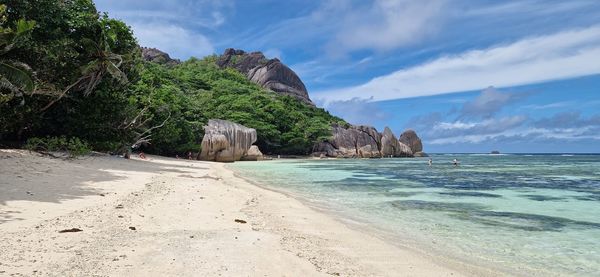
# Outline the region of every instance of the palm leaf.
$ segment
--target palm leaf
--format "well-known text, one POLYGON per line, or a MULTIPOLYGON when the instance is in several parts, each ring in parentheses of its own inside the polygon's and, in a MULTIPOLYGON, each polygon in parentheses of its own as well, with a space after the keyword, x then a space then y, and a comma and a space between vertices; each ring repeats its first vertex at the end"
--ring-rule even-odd
POLYGON ((107 68, 106 68, 108 72, 114 79, 123 84, 127 82, 128 81, 127 78, 126 74, 121 71, 116 65, 110 62, 107 63, 107 68))
POLYGON ((98 44, 98 43, 88 38, 82 38, 81 41, 82 44, 85 48, 85 50, 91 53, 98 53, 103 52, 98 44))
POLYGON ((16 34, 17 36, 22 35, 30 31, 34 28, 35 24, 35 21, 26 20, 22 19, 20 19, 17 21, 16 28, 16 34))
POLYGON ((11 83, 15 86, 20 88, 26 91, 33 91, 34 87, 34 83, 31 77, 28 72, 17 67, 4 63, 0 62, 0 75, 11 83))

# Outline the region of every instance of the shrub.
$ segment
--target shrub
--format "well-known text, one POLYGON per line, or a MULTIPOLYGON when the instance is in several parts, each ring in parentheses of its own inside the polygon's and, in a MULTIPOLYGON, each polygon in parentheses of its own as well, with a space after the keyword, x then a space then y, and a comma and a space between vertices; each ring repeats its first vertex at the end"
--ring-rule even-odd
POLYGON ((74 158, 80 156, 85 155, 91 152, 90 145, 89 147, 88 143, 75 137, 70 138, 66 138, 64 135, 60 137, 32 138, 28 139, 24 147, 28 150, 50 155, 50 152, 66 152, 70 158, 74 158))

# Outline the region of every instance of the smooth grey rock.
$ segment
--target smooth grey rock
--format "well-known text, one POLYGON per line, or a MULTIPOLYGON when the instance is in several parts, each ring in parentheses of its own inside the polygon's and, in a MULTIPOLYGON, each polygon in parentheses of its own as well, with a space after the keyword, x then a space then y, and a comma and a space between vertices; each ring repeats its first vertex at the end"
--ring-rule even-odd
POLYGON ((241 159, 241 160, 246 161, 259 161, 264 159, 264 155, 263 154, 256 145, 252 145, 248 150, 246 154, 241 159))
POLYGON ((176 65, 182 63, 177 59, 173 59, 166 53, 155 48, 141 47, 142 57, 144 60, 161 64, 170 65, 176 65))
POLYGON ((220 68, 228 67, 233 68, 245 75, 248 79, 264 88, 283 95, 291 96, 309 105, 314 106, 314 104, 310 99, 305 86, 295 72, 285 65, 277 58, 272 59, 268 59, 260 52, 254 52, 248 53, 242 50, 228 48, 218 59, 216 63, 220 68))
POLYGON ((332 139, 328 141, 319 143, 315 147, 314 152, 319 152, 331 157, 358 158, 367 158, 382 157, 379 148, 381 140, 381 136, 376 129, 370 126, 351 126, 347 128, 336 124, 332 125, 332 139))
POLYGON ((381 145, 381 153, 383 157, 409 157, 413 156, 412 150, 406 144, 400 143, 391 130, 386 126, 382 134, 381 145))
POLYGON ((414 152, 414 157, 428 157, 428 155, 426 153, 422 152, 416 152, 415 154, 414 152))
POLYGON ((205 134, 201 144, 202 150, 199 156, 200 160, 223 162, 230 162, 237 161, 248 154, 248 151, 257 138, 256 130, 230 121, 215 119, 210 119, 207 126, 204 126, 205 134))
MULTIPOLYGON (((373 126, 357 126, 351 125, 347 127, 334 124, 332 127, 332 138, 326 141, 318 143, 313 147, 313 156, 317 156, 324 155, 330 157, 353 158, 368 158, 391 157, 413 157, 413 151, 410 146, 397 139, 391 130, 387 126, 383 133, 379 133, 373 126)), ((412 136, 409 132, 406 136, 412 136)), ((412 131, 415 137, 417 134, 412 131)), ((414 140, 414 137, 410 137, 414 140)))
POLYGON ((411 129, 408 129, 402 133, 399 139, 400 142, 405 144, 405 145, 409 146, 412 151, 412 153, 421 152, 423 151, 422 141, 421 140, 417 135, 415 131, 411 129))
POLYGON ((401 157, 414 157, 414 155, 411 149, 408 145, 405 144, 400 142, 399 144, 400 148, 401 157))

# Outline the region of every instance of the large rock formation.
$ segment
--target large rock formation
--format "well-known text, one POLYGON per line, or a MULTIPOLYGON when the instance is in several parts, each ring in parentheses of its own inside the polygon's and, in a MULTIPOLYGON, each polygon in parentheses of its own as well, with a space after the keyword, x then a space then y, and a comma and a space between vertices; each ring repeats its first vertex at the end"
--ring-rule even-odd
POLYGON ((328 156, 345 157, 361 157, 365 158, 380 157, 379 146, 381 138, 379 133, 372 127, 368 126, 351 126, 347 128, 334 124, 332 128, 333 139, 328 142, 324 142, 322 146, 322 150, 318 152, 329 152, 328 156))
POLYGON ((318 156, 322 155, 331 157, 356 158, 396 157, 413 157, 414 153, 410 147, 397 139, 388 127, 385 128, 383 133, 379 133, 374 127, 368 126, 353 126, 345 127, 335 124, 332 127, 332 139, 316 144, 313 150, 313 155, 318 156))
POLYGON ((272 59, 268 59, 260 52, 254 52, 248 53, 242 50, 238 50, 230 48, 225 50, 224 54, 219 57, 216 63, 220 68, 228 67, 233 68, 246 75, 248 79, 267 89, 271 90, 279 94, 291 96, 309 105, 315 106, 310 99, 305 86, 295 72, 285 65, 277 58, 272 59))
POLYGON ((402 133, 399 139, 400 142, 408 146, 409 146, 413 153, 422 152, 423 150, 422 142, 420 138, 419 138, 414 130, 408 129, 402 133))
POLYGON ((412 156, 413 153, 409 146, 406 145, 398 140, 393 133, 388 127, 385 127, 383 134, 382 132, 381 147, 381 153, 383 157, 399 157, 412 156))
MULTIPOLYGON (((199 158, 201 160, 223 162, 231 162, 240 160, 247 156, 251 147, 257 147, 251 153, 256 161, 259 152, 258 147, 252 145, 257 139, 256 130, 239 124, 224 120, 214 119, 210 119, 207 126, 204 126, 205 134, 201 143, 202 149, 199 158)), ((248 158, 252 159, 253 157, 248 158)))
POLYGON ((168 65, 176 65, 180 63, 182 63, 177 59, 173 59, 166 53, 155 48, 153 48, 141 47, 142 54, 142 58, 147 61, 168 65))

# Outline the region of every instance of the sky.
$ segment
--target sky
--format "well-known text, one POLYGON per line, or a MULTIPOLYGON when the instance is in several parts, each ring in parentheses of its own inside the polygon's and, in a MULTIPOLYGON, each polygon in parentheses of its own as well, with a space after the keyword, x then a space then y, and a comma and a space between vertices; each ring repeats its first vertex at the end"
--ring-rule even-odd
POLYGON ((156 47, 179 59, 218 54, 231 47, 248 51, 261 51, 269 58, 278 58, 296 72, 306 85, 311 98, 317 105, 354 124, 373 125, 380 131, 387 125, 398 135, 405 129, 414 129, 423 140, 425 151, 435 153, 488 152, 495 150, 503 152, 600 153, 600 0, 551 1, 547 0, 496 1, 490 0, 324 0, 320 1, 298 0, 96 0, 97 9, 130 24, 141 46, 156 47))

